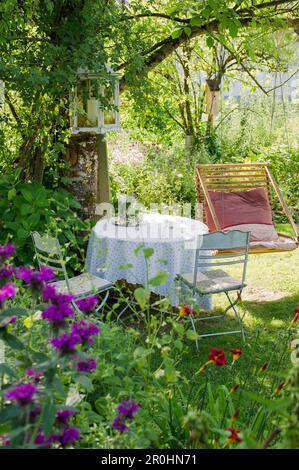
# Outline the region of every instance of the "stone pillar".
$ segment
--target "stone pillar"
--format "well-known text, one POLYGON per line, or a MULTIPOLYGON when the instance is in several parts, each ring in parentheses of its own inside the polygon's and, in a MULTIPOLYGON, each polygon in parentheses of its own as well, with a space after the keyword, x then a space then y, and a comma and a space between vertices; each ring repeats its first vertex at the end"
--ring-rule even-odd
POLYGON ((68 174, 72 181, 68 188, 73 195, 75 196, 82 206, 79 215, 83 218, 96 218, 95 211, 96 203, 103 202, 109 202, 110 197, 109 192, 109 186, 108 163, 106 143, 103 136, 92 133, 81 133, 76 135, 71 136, 70 142, 66 158, 70 166, 68 174))

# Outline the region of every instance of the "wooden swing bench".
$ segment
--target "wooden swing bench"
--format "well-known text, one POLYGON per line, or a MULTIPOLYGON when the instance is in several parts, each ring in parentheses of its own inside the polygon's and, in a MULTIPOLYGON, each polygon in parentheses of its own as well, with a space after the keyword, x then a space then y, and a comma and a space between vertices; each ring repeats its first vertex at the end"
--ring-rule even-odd
MULTIPOLYGON (((197 202, 203 206, 203 220, 208 226, 210 231, 227 231, 235 229, 247 231, 251 231, 251 237, 249 253, 265 253, 291 251, 298 247, 298 229, 287 206, 279 187, 271 171, 268 163, 238 163, 230 164, 196 165, 195 173, 197 192, 197 202), (294 238, 280 233, 277 234, 274 228, 273 219, 275 199, 279 203, 291 226, 294 233, 294 238), (263 237, 263 229, 267 235, 263 237)), ((226 250, 220 253, 231 253, 237 250, 226 250)))

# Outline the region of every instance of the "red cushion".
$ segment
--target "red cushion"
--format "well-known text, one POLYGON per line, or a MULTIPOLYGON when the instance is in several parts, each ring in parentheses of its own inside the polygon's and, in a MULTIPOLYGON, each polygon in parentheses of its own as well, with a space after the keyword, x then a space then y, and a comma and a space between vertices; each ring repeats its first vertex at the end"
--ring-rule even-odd
MULTIPOLYGON (((260 224, 273 225, 272 212, 267 193, 264 188, 256 188, 248 191, 226 192, 209 192, 210 197, 217 217, 221 228, 222 229, 236 225, 245 224, 260 224)), ((204 201, 204 209, 206 214, 207 224, 211 232, 217 230, 212 218, 211 214, 206 201, 204 201)))

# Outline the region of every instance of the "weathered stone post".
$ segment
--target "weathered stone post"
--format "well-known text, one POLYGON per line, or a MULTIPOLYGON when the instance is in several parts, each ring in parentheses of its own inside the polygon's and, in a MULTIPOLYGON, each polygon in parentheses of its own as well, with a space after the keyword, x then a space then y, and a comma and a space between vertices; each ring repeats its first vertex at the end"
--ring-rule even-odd
POLYGON ((102 202, 110 202, 108 163, 107 144, 103 135, 92 133, 81 133, 71 136, 70 142, 66 158, 70 166, 68 173, 72 181, 68 188, 80 203, 82 207, 80 213, 81 218, 97 218, 95 212, 96 204, 102 202))

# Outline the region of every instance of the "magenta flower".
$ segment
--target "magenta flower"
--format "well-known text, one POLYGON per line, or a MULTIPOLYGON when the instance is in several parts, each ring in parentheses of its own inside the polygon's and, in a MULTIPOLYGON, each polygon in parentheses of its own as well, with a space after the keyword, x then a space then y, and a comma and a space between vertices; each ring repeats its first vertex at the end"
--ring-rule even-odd
POLYGON ((3 308, 4 303, 6 299, 10 298, 14 298, 16 295, 16 291, 15 286, 11 283, 9 283, 0 288, 0 308, 3 308))
POLYGON ((69 419, 76 414, 76 412, 72 410, 58 410, 56 414, 56 419, 58 423, 66 425, 67 424, 68 424, 69 419))
POLYGON ((96 305, 98 302, 98 298, 94 296, 89 297, 78 300, 76 300, 76 303, 80 310, 84 311, 86 313, 90 313, 94 310, 96 305))
POLYGON ((77 371, 80 372, 91 372, 97 369, 97 363, 95 359, 91 358, 87 359, 78 361, 76 365, 77 367, 77 371))
POLYGON ((57 328, 64 327, 66 323, 66 319, 74 316, 74 311, 70 304, 68 303, 61 303, 57 305, 52 305, 45 309, 42 314, 42 318, 48 320, 48 322, 52 324, 54 328, 57 328))
POLYGON ((22 383, 21 384, 12 389, 8 390, 5 394, 5 398, 9 400, 15 400, 20 406, 24 406, 32 403, 35 395, 39 392, 38 391, 37 387, 32 384, 28 384, 22 383))
POLYGON ((1 280, 7 281, 11 279, 13 275, 15 275, 17 271, 13 266, 9 265, 4 265, 0 267, 0 281, 3 281, 1 280))
POLYGON ((133 400, 128 400, 126 401, 121 401, 119 405, 116 408, 119 414, 118 415, 114 420, 112 424, 113 428, 117 430, 122 433, 123 432, 128 431, 131 429, 126 425, 126 421, 128 420, 132 421, 133 420, 135 416, 134 415, 139 411, 140 407, 138 403, 133 400))
POLYGON ((34 383, 37 384, 40 382, 44 374, 43 373, 43 372, 36 373, 33 368, 30 368, 26 370, 26 375, 34 380, 34 383))
POLYGON ((75 427, 71 427, 64 430, 62 436, 60 437, 60 441, 63 447, 67 447, 67 446, 72 444, 76 441, 80 439, 80 434, 79 430, 75 427))
POLYGON ((49 341, 55 348, 60 356, 62 356, 73 353, 75 349, 78 344, 82 343, 82 339, 81 336, 75 333, 67 334, 69 333, 65 333, 49 341))
POLYGON ((55 276, 54 272, 51 268, 47 266, 43 266, 38 270, 34 270, 28 267, 21 266, 16 274, 16 277, 22 280, 27 284, 31 285, 32 289, 41 290, 45 282, 53 280, 55 276))
POLYGON ((128 419, 132 420, 134 418, 134 414, 138 412, 140 408, 140 405, 136 402, 133 400, 128 400, 126 401, 121 401, 119 405, 117 407, 118 412, 122 415, 128 419))
POLYGON ((130 430, 129 427, 127 427, 122 416, 117 416, 114 420, 112 424, 112 427, 118 431, 122 433, 124 432, 128 432, 130 430))
POLYGON ((67 293, 60 293, 56 292, 56 290, 54 286, 50 285, 46 285, 43 289, 42 293, 44 301, 45 300, 46 301, 50 300, 52 304, 57 305, 61 304, 62 303, 67 303, 72 301, 75 297, 74 295, 67 293))
POLYGON ((86 322, 85 320, 80 320, 72 325, 72 333, 81 337, 82 342, 86 342, 92 345, 93 341, 93 340, 92 336, 97 335, 99 334, 100 330, 95 324, 86 322))
POLYGON ((1 246, 0 244, 0 258, 3 260, 10 258, 12 255, 16 253, 16 247, 12 244, 8 243, 4 246, 1 246))

